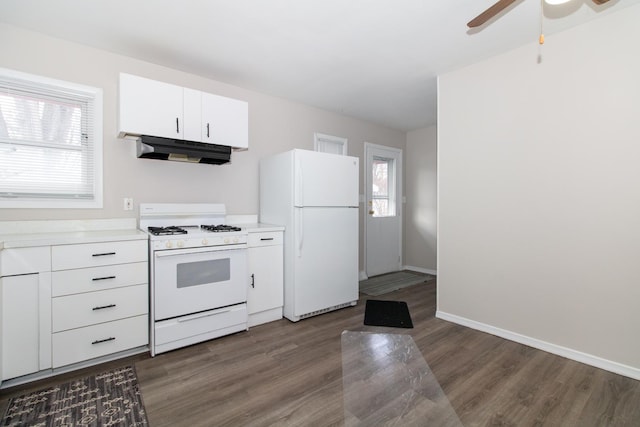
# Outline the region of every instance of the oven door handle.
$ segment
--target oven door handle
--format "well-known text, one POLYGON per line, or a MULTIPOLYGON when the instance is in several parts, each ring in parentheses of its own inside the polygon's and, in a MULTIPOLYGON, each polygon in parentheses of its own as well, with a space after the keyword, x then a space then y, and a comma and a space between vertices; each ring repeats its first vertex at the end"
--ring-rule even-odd
POLYGON ((175 249, 158 251, 154 251, 154 256, 159 258, 160 257, 178 256, 180 255, 197 253, 198 254, 207 253, 211 253, 244 249, 248 248, 246 243, 244 244, 239 244, 229 245, 214 247, 198 248, 180 249, 175 249))

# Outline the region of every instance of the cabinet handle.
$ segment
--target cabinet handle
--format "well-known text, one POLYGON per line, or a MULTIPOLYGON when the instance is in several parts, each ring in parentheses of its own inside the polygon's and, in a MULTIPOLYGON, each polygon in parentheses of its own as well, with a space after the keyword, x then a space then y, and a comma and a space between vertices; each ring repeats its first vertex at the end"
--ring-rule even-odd
POLYGON ((105 276, 107 277, 103 277, 93 278, 92 281, 98 281, 111 279, 115 279, 117 277, 115 276, 105 276))
POLYGON ((107 256, 112 255, 116 255, 116 252, 109 252, 105 253, 102 253, 92 254, 92 257, 107 256))
POLYGON ((206 127, 207 129, 207 138, 211 137, 210 136, 210 125, 208 122, 206 127))
POLYGON ((108 304, 110 305, 100 306, 94 307, 92 310, 94 311, 104 309, 116 307, 116 304, 108 304))
POLYGON ((259 240, 264 241, 271 241, 275 239, 273 238, 262 238, 259 240))
POLYGON ((180 134, 179 133, 179 119, 180 118, 176 117, 176 133, 180 134))
POLYGON ((255 279, 254 274, 251 274, 251 287, 254 288, 255 288, 255 279))
POLYGON ((92 342, 92 346, 93 345, 106 342, 115 340, 117 338, 113 337, 111 337, 104 339, 100 340, 96 340, 92 342))

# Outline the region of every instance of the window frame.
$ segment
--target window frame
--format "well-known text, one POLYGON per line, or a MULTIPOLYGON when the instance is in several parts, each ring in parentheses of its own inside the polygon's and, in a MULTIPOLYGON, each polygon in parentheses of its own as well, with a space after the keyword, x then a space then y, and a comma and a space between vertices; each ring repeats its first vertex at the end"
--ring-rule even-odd
POLYGON ((62 97, 64 93, 73 93, 86 99, 91 111, 89 129, 94 133, 91 138, 93 161, 92 169, 93 173, 92 199, 80 199, 57 197, 38 197, 18 196, 14 198, 0 196, 0 208, 9 208, 46 209, 50 208, 63 209, 97 209, 103 207, 103 90, 98 88, 13 70, 0 67, 0 77, 10 85, 12 81, 17 85, 27 85, 37 93, 38 89, 42 89, 42 98, 46 97, 45 91, 52 92, 58 92, 62 97))
POLYGON ((348 151, 348 139, 331 135, 319 133, 314 133, 314 151, 323 152, 333 154, 337 153, 328 152, 322 150, 322 143, 327 142, 336 146, 340 146, 342 149, 342 153, 338 155, 346 156, 348 151))

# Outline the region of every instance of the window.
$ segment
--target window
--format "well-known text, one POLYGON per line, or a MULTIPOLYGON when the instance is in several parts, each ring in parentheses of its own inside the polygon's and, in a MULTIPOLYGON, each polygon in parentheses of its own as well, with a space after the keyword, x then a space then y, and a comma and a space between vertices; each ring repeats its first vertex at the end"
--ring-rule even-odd
POLYGON ((348 140, 344 138, 328 135, 318 133, 314 133, 314 150, 316 151, 335 154, 343 155, 347 156, 347 144, 348 140))
POLYGON ((25 208, 102 208, 102 90, 0 68, 0 207, 25 208))
POLYGON ((395 174, 394 168, 395 160, 391 159, 374 156, 372 164, 372 208, 374 217, 384 217, 395 216, 396 212, 395 193, 395 184, 394 180, 395 174))

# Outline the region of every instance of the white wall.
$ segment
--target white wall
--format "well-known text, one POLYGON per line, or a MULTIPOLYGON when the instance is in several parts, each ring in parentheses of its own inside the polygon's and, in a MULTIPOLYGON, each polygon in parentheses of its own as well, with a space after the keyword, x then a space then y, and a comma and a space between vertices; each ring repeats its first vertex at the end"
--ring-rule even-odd
POLYGON ((637 378, 640 372, 640 59, 638 53, 640 6, 635 6, 562 33, 548 36, 542 50, 542 63, 537 62, 538 46, 534 43, 486 61, 444 75, 439 79, 438 168, 439 172, 438 315, 637 378))
MULTIPOLYGON (((228 214, 256 214, 258 210, 258 164, 261 157, 295 148, 313 149, 313 133, 318 132, 349 138, 349 154, 360 157, 362 163, 363 141, 404 148, 406 137, 405 133, 326 111, 149 63, 49 37, 0 23, 0 66, 25 72, 102 88, 104 92, 104 208, 95 210, 0 209, 0 220, 84 219, 126 217, 136 217, 139 202, 219 202, 226 203, 228 214), (220 166, 193 164, 136 158, 134 144, 117 138, 117 96, 119 71, 249 101, 249 151, 232 153, 232 163, 220 166), (131 212, 122 210, 124 197, 134 197, 136 211, 131 212)), ((363 252, 361 239, 361 259, 363 252)))
POLYGON ((407 139, 404 162, 406 179, 404 189, 406 197, 406 204, 404 208, 404 263, 407 268, 430 273, 436 273, 436 240, 437 224, 436 217, 437 195, 437 169, 437 136, 436 125, 406 133, 407 139))

